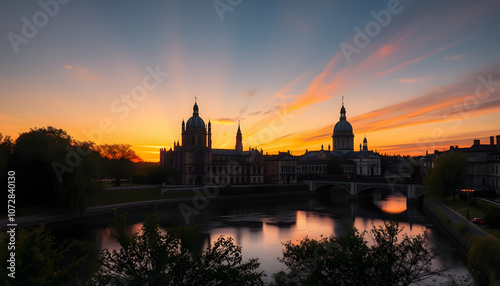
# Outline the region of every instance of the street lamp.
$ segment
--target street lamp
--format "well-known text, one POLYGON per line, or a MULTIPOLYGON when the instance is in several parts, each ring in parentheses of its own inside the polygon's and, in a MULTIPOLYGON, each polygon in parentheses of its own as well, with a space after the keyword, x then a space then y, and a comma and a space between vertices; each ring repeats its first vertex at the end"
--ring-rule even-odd
POLYGON ((470 220, 469 211, 470 194, 474 192, 474 189, 462 189, 463 192, 467 192, 467 220, 470 220))

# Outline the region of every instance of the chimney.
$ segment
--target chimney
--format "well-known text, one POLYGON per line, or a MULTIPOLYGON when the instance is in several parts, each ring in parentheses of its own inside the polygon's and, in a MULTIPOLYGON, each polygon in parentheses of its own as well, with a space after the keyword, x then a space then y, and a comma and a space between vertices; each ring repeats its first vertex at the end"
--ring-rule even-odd
POLYGON ((497 142, 497 146, 500 147, 500 135, 497 135, 496 138, 497 142))
POLYGON ((480 139, 474 139, 474 145, 480 145, 480 139))
POLYGON ((494 142, 494 136, 490 136, 490 145, 495 145, 494 142))
POLYGON ((454 146, 452 144, 450 147, 450 151, 454 149, 454 146))

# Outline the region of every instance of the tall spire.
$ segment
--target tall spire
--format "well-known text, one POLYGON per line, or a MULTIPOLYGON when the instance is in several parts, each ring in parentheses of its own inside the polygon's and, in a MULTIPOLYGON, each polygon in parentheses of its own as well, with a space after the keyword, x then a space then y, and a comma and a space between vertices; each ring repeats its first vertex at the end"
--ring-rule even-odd
POLYGON ((212 135, 211 130, 211 125, 210 118, 208 124, 208 129, 207 133, 208 137, 208 146, 211 150, 212 147, 212 143, 211 136, 212 135))
POLYGON ((242 135, 240 127, 240 123, 238 120, 238 128, 236 136, 236 145, 235 147, 236 151, 243 151, 242 139, 242 135))

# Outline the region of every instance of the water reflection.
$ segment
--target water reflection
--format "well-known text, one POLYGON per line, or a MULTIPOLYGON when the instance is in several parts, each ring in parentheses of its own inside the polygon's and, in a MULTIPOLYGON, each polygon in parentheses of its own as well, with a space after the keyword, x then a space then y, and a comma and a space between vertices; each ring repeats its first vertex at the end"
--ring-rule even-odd
MULTIPOLYGON (((430 223, 416 206, 406 206, 406 202, 399 197, 383 199, 380 203, 364 202, 350 202, 346 204, 335 204, 331 202, 336 199, 327 195, 323 197, 296 198, 273 200, 265 200, 257 199, 253 201, 213 202, 192 219, 199 223, 201 227, 201 238, 200 247, 206 247, 209 243, 213 243, 221 235, 234 237, 236 245, 242 246, 243 259, 258 258, 261 264, 260 269, 268 273, 267 282, 272 281, 271 275, 285 268, 277 259, 282 256, 282 243, 290 240, 296 242, 307 236, 317 239, 331 235, 339 236, 344 235, 346 230, 351 227, 356 227, 359 231, 370 230, 374 226, 379 226, 394 213, 398 213, 398 217, 405 233, 409 235, 423 234, 431 245, 440 247, 443 251, 442 255, 438 258, 438 263, 454 266, 453 273, 461 275, 468 273, 463 261, 449 242, 444 240, 438 233, 429 228, 430 223)), ((79 229, 85 229, 85 237, 96 242, 99 248, 119 249, 119 245, 113 237, 107 223, 96 224, 94 220, 75 227, 79 229)), ((176 207, 158 209, 162 226, 177 225, 181 224, 182 216, 176 207)), ((128 230, 131 234, 140 231, 145 212, 134 212, 129 215, 130 226, 128 230)), ((112 220, 107 216, 106 221, 112 220)))
POLYGON ((380 209, 386 213, 391 214, 398 214, 403 212, 406 211, 407 207, 407 198, 403 195, 399 193, 392 193, 382 200, 374 201, 374 204, 378 206, 380 209))

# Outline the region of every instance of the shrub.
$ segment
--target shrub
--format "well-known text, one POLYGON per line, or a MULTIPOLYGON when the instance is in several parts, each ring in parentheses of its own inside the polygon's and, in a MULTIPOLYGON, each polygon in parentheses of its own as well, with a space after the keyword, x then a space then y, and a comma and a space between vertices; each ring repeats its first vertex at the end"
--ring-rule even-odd
POLYGON ((496 228, 500 226, 500 211, 498 208, 494 207, 489 207, 485 214, 485 220, 488 225, 492 227, 496 228))

